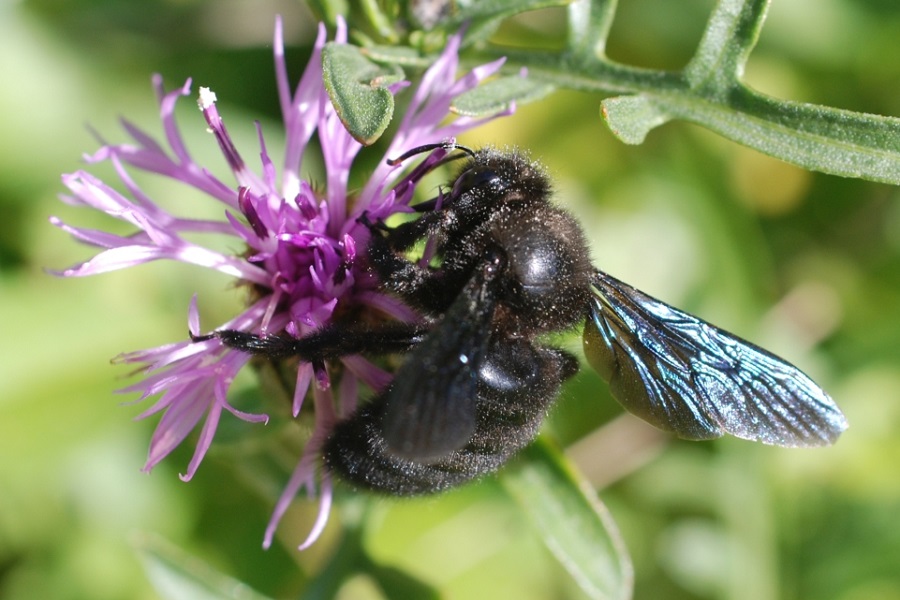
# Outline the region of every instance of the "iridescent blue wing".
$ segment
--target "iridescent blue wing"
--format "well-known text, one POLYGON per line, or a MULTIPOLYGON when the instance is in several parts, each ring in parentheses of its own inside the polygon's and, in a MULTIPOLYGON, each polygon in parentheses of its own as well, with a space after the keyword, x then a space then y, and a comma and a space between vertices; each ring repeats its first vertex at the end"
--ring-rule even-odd
POLYGON ((845 417, 827 394, 799 369, 755 345, 655 299, 598 270, 594 276, 590 316, 585 327, 584 340, 585 353, 590 363, 609 383, 613 395, 626 409, 655 426, 683 438, 697 440, 716 438, 728 433, 740 438, 789 447, 829 445, 834 442, 847 425, 845 417))

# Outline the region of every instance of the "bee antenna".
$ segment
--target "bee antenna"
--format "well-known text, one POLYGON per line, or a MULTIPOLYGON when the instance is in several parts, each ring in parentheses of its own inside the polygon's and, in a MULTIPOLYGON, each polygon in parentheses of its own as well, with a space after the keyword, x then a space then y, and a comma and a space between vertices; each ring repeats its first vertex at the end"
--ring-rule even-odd
POLYGON ((416 147, 408 151, 396 158, 387 160, 387 165, 394 166, 415 155, 438 149, 444 149, 449 151, 456 150, 461 150, 473 158, 476 156, 475 152, 471 149, 465 146, 459 144, 455 142, 443 142, 428 144, 416 147))

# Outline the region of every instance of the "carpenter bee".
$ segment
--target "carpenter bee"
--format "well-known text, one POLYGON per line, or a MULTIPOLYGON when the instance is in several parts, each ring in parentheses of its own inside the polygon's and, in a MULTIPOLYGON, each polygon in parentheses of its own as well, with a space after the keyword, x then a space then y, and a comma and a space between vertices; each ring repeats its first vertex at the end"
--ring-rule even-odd
POLYGON ((847 426, 844 416, 825 392, 797 368, 758 347, 649 296, 592 266, 582 228, 570 214, 550 202, 550 182, 539 165, 518 152, 468 148, 449 143, 417 147, 394 161, 435 150, 464 152, 465 163, 440 198, 416 205, 418 218, 395 227, 360 219, 371 231, 366 260, 384 288, 424 314, 424 324, 392 323, 376 326, 339 322, 297 339, 225 330, 198 339, 217 337, 229 347, 274 358, 293 356, 315 362, 355 353, 407 353, 389 388, 337 424, 323 448, 324 466, 350 483, 384 493, 402 496, 438 492, 494 471, 533 440, 562 383, 576 373, 579 361, 569 353, 540 341, 545 334, 563 331, 584 322, 584 349, 589 363, 607 380, 614 396, 624 407, 656 427, 694 441, 730 435, 782 446, 830 445, 847 426), (437 260, 427 264, 407 258, 411 248, 425 239, 431 239, 437 260))

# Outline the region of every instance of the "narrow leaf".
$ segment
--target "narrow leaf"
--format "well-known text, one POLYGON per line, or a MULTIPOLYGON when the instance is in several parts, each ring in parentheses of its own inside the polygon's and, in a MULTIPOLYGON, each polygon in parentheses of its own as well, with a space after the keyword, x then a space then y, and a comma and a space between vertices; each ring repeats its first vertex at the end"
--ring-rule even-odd
POLYGON ((365 145, 373 144, 382 134, 392 118, 394 105, 393 96, 387 86, 402 80, 403 74, 399 67, 382 67, 368 60, 355 45, 332 43, 327 44, 323 51, 323 71, 325 87, 340 119, 353 138, 365 145))
POLYGON ((887 183, 900 184, 900 119, 859 113, 834 108, 770 98, 739 85, 730 93, 728 105, 706 98, 689 93, 648 93, 610 98, 602 100, 602 116, 614 134, 625 143, 640 144, 651 129, 673 119, 682 119, 701 125, 723 136, 766 154, 808 169, 841 176, 860 178, 887 183))
POLYGON ((302 600, 330 600, 337 596, 346 582, 359 575, 366 575, 380 588, 386 598, 411 598, 428 600, 440 598, 440 593, 433 587, 409 573, 397 568, 377 562, 368 554, 363 541, 365 534, 364 529, 371 521, 369 514, 374 499, 363 495, 355 495, 341 498, 341 511, 344 527, 343 537, 332 555, 323 567, 315 576, 301 595, 302 600))
POLYGON ((204 561, 181 550, 173 545, 158 538, 149 536, 142 536, 134 542, 148 578, 161 598, 169 600, 180 600, 186 598, 197 600, 267 600, 267 597, 258 593, 245 584, 218 571, 204 561))
POLYGON ((371 563, 367 570, 368 575, 374 580, 384 593, 385 598, 406 598, 420 600, 438 600, 442 597, 438 590, 409 573, 394 567, 371 563))
POLYGON ((463 46, 467 47, 487 39, 492 35, 503 20, 520 13, 544 8, 569 5, 573 0, 456 0, 455 4, 457 8, 456 12, 445 21, 445 28, 453 31, 465 22, 467 26, 463 46))
POLYGON ((394 26, 393 19, 384 12, 380 3, 376 0, 360 0, 359 5, 369 24, 377 33, 379 37, 391 43, 395 43, 399 40, 396 29, 394 26))
POLYGON ((569 31, 567 37, 567 49, 571 54, 588 58, 605 55, 605 46, 613 21, 617 6, 617 0, 578 0, 569 5, 568 12, 569 31))
POLYGON ((611 517, 587 482, 576 473, 557 448, 542 437, 525 450, 516 465, 502 472, 500 480, 506 490, 524 510, 550 550, 581 588, 592 598, 600 600, 624 600, 630 598, 633 582, 632 566, 619 533, 611 517))
POLYGON ((770 0, 720 0, 712 14, 705 30, 703 38, 694 56, 685 69, 685 76, 691 86, 696 88, 703 87, 725 91, 730 88, 731 84, 738 81, 751 51, 757 42, 770 0))
POLYGON ((508 109, 513 102, 527 102, 536 100, 550 93, 555 88, 547 83, 520 76, 508 76, 495 79, 456 97, 451 105, 450 110, 458 114, 466 116, 482 116, 493 115, 508 109))
POLYGON ((564 6, 569 4, 574 0, 456 0, 458 9, 453 18, 455 23, 479 19, 501 19, 528 11, 557 6, 564 6))
POLYGON ((653 103, 666 114, 702 125, 728 138, 767 154, 805 168, 842 176, 862 178, 887 183, 900 184, 900 119, 859 113, 840 109, 771 98, 740 86, 732 92, 728 106, 700 98, 667 94, 653 97, 653 103))
POLYGON ((380 63, 408 66, 420 68, 425 68, 431 64, 436 60, 436 56, 431 56, 423 55, 414 48, 407 46, 393 46, 373 44, 360 49, 361 53, 371 60, 380 63))

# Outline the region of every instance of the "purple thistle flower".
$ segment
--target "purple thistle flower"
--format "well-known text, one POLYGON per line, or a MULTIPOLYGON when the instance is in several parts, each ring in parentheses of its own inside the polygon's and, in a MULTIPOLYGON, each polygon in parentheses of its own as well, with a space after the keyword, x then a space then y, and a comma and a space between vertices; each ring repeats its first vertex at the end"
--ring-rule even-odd
MULTIPOLYGON (((411 172, 382 160, 361 191, 352 195, 347 186, 350 168, 362 146, 343 127, 325 91, 320 58, 327 34, 321 24, 310 62, 292 95, 289 87, 280 19, 276 21, 274 45, 276 77, 285 130, 284 162, 279 168, 270 160, 261 129, 258 125, 260 173, 248 167, 228 133, 216 107, 215 93, 200 87, 198 105, 235 178, 235 185, 223 182, 193 160, 175 124, 174 109, 179 97, 190 95, 190 79, 179 89, 165 92, 160 76, 154 77, 167 149, 130 122, 122 121, 134 144, 107 144, 87 159, 88 164, 109 161, 119 176, 124 193, 83 170, 62 177, 70 193, 61 197, 67 204, 95 208, 135 226, 134 234, 125 236, 70 226, 54 216, 50 221, 83 243, 102 249, 91 259, 56 274, 67 277, 93 275, 163 259, 195 264, 228 274, 255 290, 252 305, 220 328, 267 334, 301 336, 330 322, 338 308, 355 307, 410 322, 418 316, 395 298, 380 292, 375 278, 357 265, 357 258, 366 246, 369 231, 356 220, 365 211, 376 221, 407 210, 417 181, 444 153, 438 150, 411 172), (225 207, 225 221, 180 218, 155 204, 129 176, 129 168, 150 172, 201 191, 225 207), (318 135, 326 171, 324 191, 318 191, 299 175, 303 158, 312 135, 318 135), (217 234, 241 240, 248 250, 238 255, 227 255, 190 241, 184 234, 217 234)), ((200 342, 185 341, 118 356, 118 362, 138 364, 145 377, 121 392, 139 392, 139 401, 159 394, 156 403, 137 418, 162 413, 143 470, 148 472, 174 449, 205 418, 193 456, 181 480, 191 480, 210 446, 223 409, 248 423, 267 423, 268 415, 242 412, 228 402, 228 388, 250 356, 211 339, 200 342)), ((392 376, 359 355, 344 357, 338 396, 335 400, 328 371, 303 362, 298 365, 292 411, 297 416, 309 391, 314 405, 315 427, 266 528, 264 547, 270 547, 276 525, 301 488, 320 499, 319 515, 301 549, 308 547, 323 531, 330 509, 333 488, 329 474, 318 467, 320 449, 337 419, 354 411, 359 382, 381 391, 392 376)), ((456 80, 460 35, 456 35, 424 76, 384 157, 397 156, 416 146, 449 140, 489 119, 460 117, 445 123, 452 99, 498 71, 502 60, 486 64, 456 80)), ((196 294, 188 310, 189 332, 200 335, 196 294)), ((346 43, 346 26, 339 21, 335 42, 346 43)), ((392 94, 406 86, 395 84, 392 94)))

